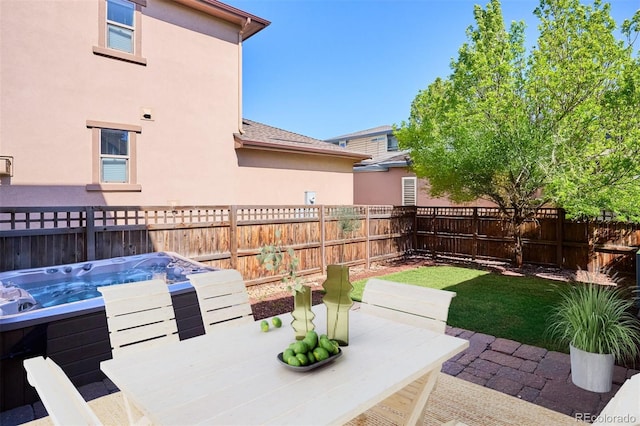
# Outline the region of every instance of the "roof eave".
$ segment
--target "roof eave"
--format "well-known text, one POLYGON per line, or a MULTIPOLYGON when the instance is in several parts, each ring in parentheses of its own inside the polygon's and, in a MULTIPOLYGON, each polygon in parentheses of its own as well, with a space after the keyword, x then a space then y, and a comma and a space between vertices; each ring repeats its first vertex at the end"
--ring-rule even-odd
POLYGON ((270 24, 270 21, 264 19, 248 13, 216 0, 173 0, 176 2, 191 8, 239 26, 242 28, 246 26, 242 33, 242 37, 243 41, 260 31, 270 24))
POLYGON ((326 150, 309 147, 285 146, 278 144, 261 141, 242 139, 235 135, 235 149, 250 149, 283 152, 335 157, 350 159, 354 161, 362 161, 371 157, 364 154, 349 152, 342 152, 326 150))
POLYGON ((345 140, 361 139, 362 138, 383 135, 393 134, 393 128, 388 130, 380 130, 373 132, 357 133, 359 132, 343 135, 338 137, 334 137, 329 139, 325 139, 325 142, 337 142, 345 140))

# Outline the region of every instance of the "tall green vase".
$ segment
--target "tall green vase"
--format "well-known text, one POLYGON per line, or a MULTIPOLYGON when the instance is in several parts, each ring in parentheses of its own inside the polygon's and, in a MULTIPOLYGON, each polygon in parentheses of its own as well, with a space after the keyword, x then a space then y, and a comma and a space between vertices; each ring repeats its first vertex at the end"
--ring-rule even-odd
POLYGON ((312 289, 308 286, 303 286, 301 290, 294 293, 294 308, 292 312, 293 319, 291 325, 295 332, 295 336, 296 340, 302 340, 308 331, 314 330, 315 326, 312 322, 315 316, 312 310, 312 289))
POLYGON ((327 310, 327 336, 331 339, 337 341, 340 346, 347 346, 349 342, 349 312, 353 302, 350 295, 353 287, 349 280, 349 267, 342 265, 327 265, 327 278, 323 284, 326 293, 323 298, 323 302, 326 306, 327 310))

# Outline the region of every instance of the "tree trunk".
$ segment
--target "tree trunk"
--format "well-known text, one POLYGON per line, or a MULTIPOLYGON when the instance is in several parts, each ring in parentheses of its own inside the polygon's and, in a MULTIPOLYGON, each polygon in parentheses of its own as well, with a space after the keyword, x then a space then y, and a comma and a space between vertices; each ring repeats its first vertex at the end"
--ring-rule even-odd
POLYGON ((515 244, 514 251, 515 263, 518 268, 521 268, 523 264, 523 252, 521 232, 519 225, 518 227, 517 225, 515 235, 515 244))

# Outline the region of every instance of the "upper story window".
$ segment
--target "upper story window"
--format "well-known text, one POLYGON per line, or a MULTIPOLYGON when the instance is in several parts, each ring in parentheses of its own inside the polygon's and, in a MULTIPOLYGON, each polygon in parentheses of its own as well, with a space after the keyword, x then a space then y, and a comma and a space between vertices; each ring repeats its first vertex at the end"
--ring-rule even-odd
POLYGON ((107 0, 107 48, 120 50, 129 53, 134 53, 134 37, 135 25, 134 18, 135 6, 132 2, 125 0, 107 0))
POLYGON ((146 60, 142 55, 142 7, 146 6, 146 0, 99 0, 98 29, 99 27, 98 45, 93 47, 94 54, 139 64, 146 65, 146 60))
POLYGON ((391 135, 391 136, 388 137, 387 142, 387 151, 397 151, 399 150, 398 141, 396 137, 391 135))

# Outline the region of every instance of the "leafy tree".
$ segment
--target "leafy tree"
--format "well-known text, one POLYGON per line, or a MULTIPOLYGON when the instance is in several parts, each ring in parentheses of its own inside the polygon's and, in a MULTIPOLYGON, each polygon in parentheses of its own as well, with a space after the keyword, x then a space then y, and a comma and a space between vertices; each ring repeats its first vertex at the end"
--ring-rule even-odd
POLYGON ((514 255, 517 265, 522 266, 521 228, 524 222, 534 217, 540 207, 552 205, 564 208, 569 217, 594 217, 604 210, 614 212, 620 220, 640 220, 640 58, 634 56, 633 45, 640 26, 640 11, 622 25, 622 33, 627 40, 618 40, 615 35, 616 25, 610 14, 610 6, 597 0, 591 5, 584 5, 578 0, 542 0, 533 13, 540 19, 538 44, 528 51, 525 46, 524 22, 515 22, 505 28, 499 0, 491 0, 485 8, 474 6, 475 25, 467 30, 468 41, 459 50, 458 59, 451 62, 452 74, 445 79, 439 78, 418 94, 412 104, 409 120, 395 129, 401 148, 409 149, 416 175, 428 179, 432 196, 448 196, 456 202, 486 199, 496 203, 515 236, 514 255))

